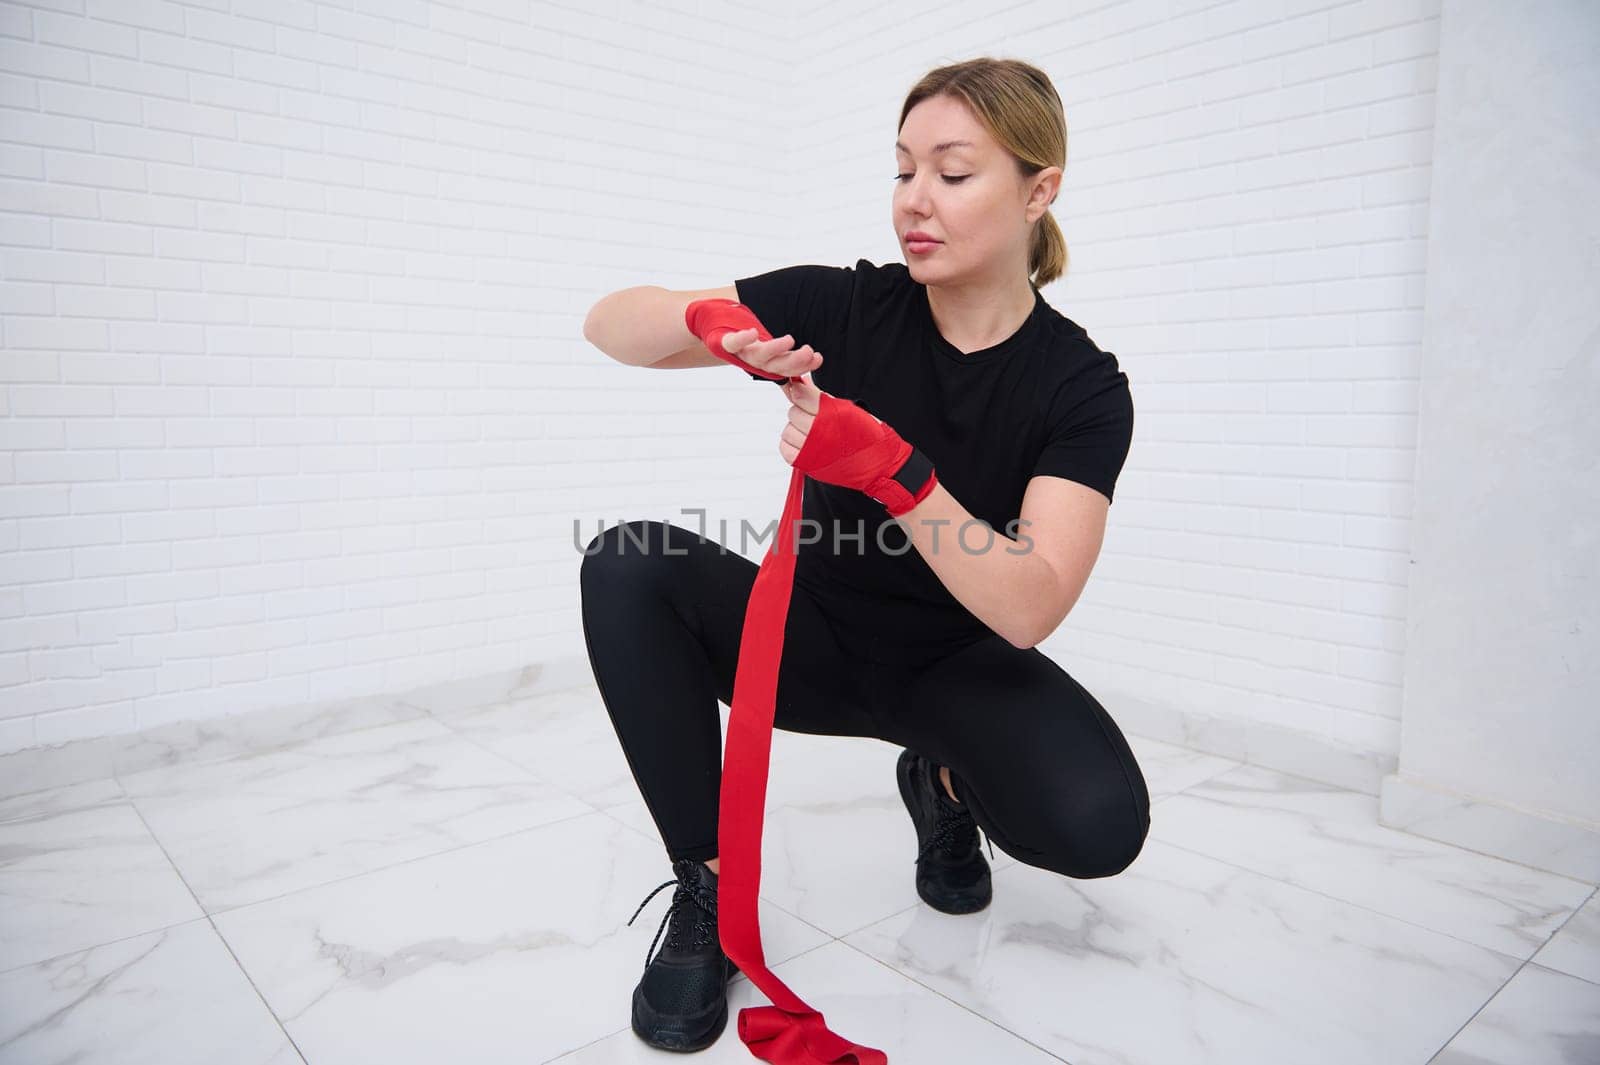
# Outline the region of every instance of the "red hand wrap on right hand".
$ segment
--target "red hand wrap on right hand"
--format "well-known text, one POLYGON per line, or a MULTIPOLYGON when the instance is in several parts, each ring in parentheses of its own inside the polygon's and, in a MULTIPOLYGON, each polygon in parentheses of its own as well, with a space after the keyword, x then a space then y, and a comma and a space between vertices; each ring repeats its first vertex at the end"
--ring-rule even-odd
POLYGON ((757 340, 771 340, 772 336, 749 308, 741 303, 723 298, 708 298, 689 302, 685 312, 685 322, 688 330, 702 341, 713 355, 743 369, 756 378, 781 382, 788 381, 787 377, 758 369, 723 349, 722 340, 725 334, 751 328, 757 329, 757 340))

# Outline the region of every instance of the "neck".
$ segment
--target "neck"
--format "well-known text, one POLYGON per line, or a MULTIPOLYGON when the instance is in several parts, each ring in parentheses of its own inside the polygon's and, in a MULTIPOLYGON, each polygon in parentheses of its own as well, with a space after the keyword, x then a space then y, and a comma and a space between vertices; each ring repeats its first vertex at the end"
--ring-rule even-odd
POLYGON ((1034 289, 1025 277, 1019 282, 1015 279, 989 285, 975 284, 956 286, 926 285, 930 312, 941 335, 964 354, 997 344, 1017 331, 1033 311, 1036 301, 1034 289))

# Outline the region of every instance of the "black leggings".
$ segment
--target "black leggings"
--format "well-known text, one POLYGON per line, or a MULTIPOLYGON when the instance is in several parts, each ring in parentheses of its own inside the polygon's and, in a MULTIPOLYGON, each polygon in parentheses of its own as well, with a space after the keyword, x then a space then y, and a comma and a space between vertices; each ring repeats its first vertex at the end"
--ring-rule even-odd
MULTIPOLYGON (((1037 648, 1019 649, 993 633, 955 653, 910 666, 867 661, 841 645, 816 601, 797 584, 793 590, 777 687, 774 727, 792 732, 874 738, 909 748, 950 770, 953 789, 994 844, 1021 862, 1076 878, 1106 877, 1123 871, 1141 851, 1150 824, 1148 786, 1121 731, 1097 700, 1037 648)), ((588 544, 580 575, 584 634, 596 682, 630 766, 671 860, 717 858, 722 729, 718 701, 730 706, 745 610, 758 565, 682 527, 657 521, 632 521, 606 529, 588 544)))

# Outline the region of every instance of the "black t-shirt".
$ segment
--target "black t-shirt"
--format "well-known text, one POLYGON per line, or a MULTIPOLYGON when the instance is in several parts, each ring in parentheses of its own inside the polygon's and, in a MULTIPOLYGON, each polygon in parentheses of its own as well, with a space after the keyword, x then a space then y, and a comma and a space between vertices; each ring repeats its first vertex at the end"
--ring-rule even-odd
MULTIPOLYGON (((1128 381, 1115 356, 1098 348, 1081 327, 1055 310, 1034 287, 1035 309, 1015 334, 990 347, 964 354, 936 330, 924 287, 901 262, 879 266, 860 258, 853 267, 799 264, 736 280, 737 294, 774 337, 792 333, 796 347, 808 343, 824 357, 812 379, 819 389, 862 406, 927 455, 947 491, 995 534, 981 527, 940 526, 938 550, 1021 550, 999 541, 1005 535, 1027 548, 1027 528, 1016 524, 1027 483, 1035 475, 1061 476, 1098 490, 1110 500, 1130 447, 1134 416, 1128 381)), ((895 519, 865 493, 806 479, 801 534, 814 540, 798 547, 795 582, 816 597, 840 634, 861 652, 881 661, 905 661, 967 645, 991 632, 947 590, 895 519)))

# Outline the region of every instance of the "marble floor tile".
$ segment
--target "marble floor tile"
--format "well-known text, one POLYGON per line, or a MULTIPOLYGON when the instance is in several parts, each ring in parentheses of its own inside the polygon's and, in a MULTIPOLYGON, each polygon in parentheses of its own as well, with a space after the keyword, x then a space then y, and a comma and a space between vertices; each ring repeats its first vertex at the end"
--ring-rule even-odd
MULTIPOLYGON (((1061 1060, 843 943, 835 940, 768 968, 796 994, 821 1014, 831 1031, 853 1042, 884 1051, 891 1063, 910 1065, 969 1065, 979 1062, 1001 1065, 1060 1065, 1061 1060)), ((669 1054, 646 1045, 625 1024, 620 1031, 552 1061, 548 1065, 643 1065, 664 1060, 669 1054)), ((745 1065, 756 1060, 738 1037, 737 1019, 740 1009, 769 1004, 766 996, 746 979, 729 986, 729 1024, 714 1045, 695 1054, 693 1060, 711 1065, 745 1065)))
POLYGON ((0 972, 202 917, 201 908, 146 825, 113 781, 67 786, 11 798, 0 804, 0 972))
POLYGON ((220 1062, 256 1065, 304 1065, 304 1061, 207 920, 200 918, 0 974, 0 1065, 38 1065, 69 1062, 73 1065, 215 1065, 220 1062))
POLYGON ((123 787, 207 912, 212 913, 592 811, 588 805, 428 718, 329 736, 277 750, 196 765, 176 764, 123 777, 123 787))
POLYGON ((51 788, 0 798, 0 823, 22 819, 34 819, 125 802, 127 797, 115 779, 103 779, 51 788))
MULTIPOLYGON (((614 727, 596 688, 591 686, 508 700, 439 716, 439 720, 456 733, 491 750, 599 810, 640 796, 614 727)), ((722 707, 724 723, 729 711, 722 707)))
POLYGON ((369 695, 251 710, 218 718, 173 722, 117 737, 112 757, 115 776, 126 777, 134 773, 179 763, 193 765, 220 759, 246 757, 352 731, 426 718, 427 710, 395 695, 369 695))
POLYGON ((1590 897, 1534 956, 1532 960, 1541 966, 1600 984, 1600 892, 1590 897))
POLYGON ((1429 1065, 1594 1065, 1600 1061, 1600 985, 1530 963, 1520 970, 1429 1065))
POLYGON ((1412 835, 1377 823, 1378 797, 1340 789, 1255 766, 1242 766, 1195 785, 1162 803, 1152 821, 1151 838, 1216 858, 1522 959, 1530 957, 1594 890, 1591 886, 1557 875, 1412 835))
POLYGON ((1076 881, 1019 863, 996 874, 995 903, 974 921, 915 906, 843 940, 1074 1065, 1326 1065, 1423 1063, 1450 1038, 1518 967, 1518 959, 1152 840, 1131 867, 1115 877, 1076 881))
MULTIPOLYGON (((517 1065, 543 1062, 629 1026, 631 996, 673 893, 664 888, 628 926, 641 901, 669 876, 655 847, 610 817, 593 813, 229 911, 214 918, 219 930, 270 1007, 313 1065, 437 1065, 441 1062, 517 1065)), ((769 964, 780 962, 830 941, 824 933, 767 905, 759 912, 769 964)))

